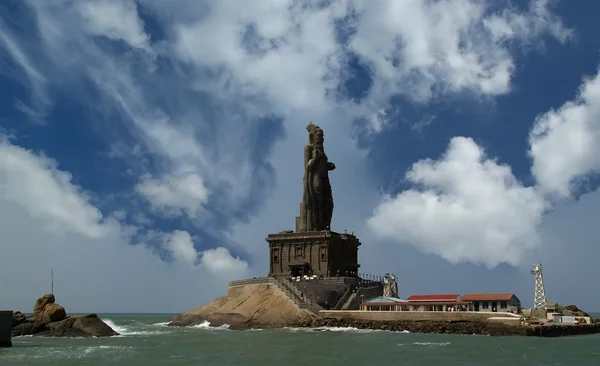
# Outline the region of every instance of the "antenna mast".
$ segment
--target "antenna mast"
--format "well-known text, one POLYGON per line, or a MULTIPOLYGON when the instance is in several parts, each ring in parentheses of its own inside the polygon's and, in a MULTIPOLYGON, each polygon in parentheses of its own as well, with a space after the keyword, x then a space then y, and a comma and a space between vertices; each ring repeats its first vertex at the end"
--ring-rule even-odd
POLYGON ((55 293, 53 291, 54 287, 53 274, 53 268, 51 268, 51 294, 55 293))
POLYGON ((547 301, 546 299, 544 283, 543 281, 542 264, 534 264, 531 273, 535 278, 534 306, 534 309, 540 309, 544 307, 547 301))

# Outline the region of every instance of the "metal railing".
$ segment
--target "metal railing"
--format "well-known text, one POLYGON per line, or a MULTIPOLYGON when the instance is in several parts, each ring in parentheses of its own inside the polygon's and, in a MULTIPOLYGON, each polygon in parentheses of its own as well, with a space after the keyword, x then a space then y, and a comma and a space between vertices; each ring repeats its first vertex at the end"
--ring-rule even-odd
MULTIPOLYGON (((326 283, 344 283, 353 282, 356 287, 350 286, 332 309, 341 310, 354 293, 354 297, 349 307, 353 308, 358 306, 357 302, 364 298, 375 297, 383 287, 383 282, 379 281, 377 276, 369 276, 365 278, 330 277, 316 280, 314 281, 322 281, 326 283)), ((291 300, 300 308, 309 310, 317 314, 325 308, 302 297, 301 291, 295 283, 286 278, 279 280, 273 277, 260 277, 256 278, 230 281, 229 287, 256 284, 274 284, 291 300)))
POLYGON ((295 286, 291 284, 291 282, 286 283, 282 281, 275 281, 275 283, 298 307, 302 309, 306 309, 316 314, 319 314, 320 310, 323 310, 323 308, 317 304, 309 302, 302 298, 300 291, 295 286))
POLYGON ((261 277, 257 278, 247 279, 242 280, 238 280, 230 281, 229 283, 229 287, 236 286, 254 284, 262 284, 273 283, 277 280, 276 279, 272 277, 261 277))
POLYGON ((335 305, 333 309, 336 310, 341 310, 343 306, 351 295, 356 289, 351 286, 345 291, 345 292, 335 305))

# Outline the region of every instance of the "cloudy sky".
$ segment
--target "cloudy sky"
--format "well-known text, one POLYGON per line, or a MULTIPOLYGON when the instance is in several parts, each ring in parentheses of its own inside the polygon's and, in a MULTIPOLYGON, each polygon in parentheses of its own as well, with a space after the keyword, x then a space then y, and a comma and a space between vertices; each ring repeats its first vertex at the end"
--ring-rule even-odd
POLYGON ((440 0, 223 0, 25 0, 0 3, 0 307, 30 311, 36 298, 50 290, 50 270, 54 267, 56 300, 72 312, 180 312, 226 293, 228 280, 267 275, 267 234, 293 228, 302 194, 302 151, 307 139, 305 127, 310 120, 324 128, 327 153, 338 169, 331 173, 335 206, 332 229, 354 231, 362 242, 359 259, 366 274, 397 273, 401 297, 417 293, 515 292, 527 307, 533 303, 532 263, 543 262, 548 300, 576 304, 589 311, 600 310, 600 284, 597 280, 600 254, 600 179, 600 37, 600 3, 593 0, 568 1, 440 0))

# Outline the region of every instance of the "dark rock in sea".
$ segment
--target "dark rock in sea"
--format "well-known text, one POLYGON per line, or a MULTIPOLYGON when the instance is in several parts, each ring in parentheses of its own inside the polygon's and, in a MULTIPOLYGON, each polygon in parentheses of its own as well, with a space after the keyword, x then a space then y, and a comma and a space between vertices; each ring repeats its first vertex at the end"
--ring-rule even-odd
POLYGON ((75 315, 67 317, 65 309, 61 306, 55 303, 55 297, 51 294, 47 294, 36 301, 34 308, 34 315, 28 318, 20 312, 13 312, 13 319, 12 336, 20 336, 29 335, 59 337, 102 337, 118 335, 118 333, 100 319, 96 314, 84 315, 75 315))
POLYGON ((87 335, 101 337, 105 336, 109 336, 120 335, 105 323, 95 314, 88 314, 90 315, 81 316, 77 317, 73 325, 73 329, 78 330, 87 335))
POLYGON ((46 330, 35 335, 59 337, 67 336, 74 337, 84 337, 88 336, 99 337, 104 337, 117 335, 119 334, 94 314, 88 315, 75 315, 60 321, 46 324, 46 330))
POLYGON ((42 321, 32 317, 29 317, 25 322, 21 323, 16 326, 12 328, 12 337, 19 336, 30 335, 38 333, 47 330, 46 325, 42 321))
POLYGON ((48 323, 60 321, 67 317, 65 309, 61 306, 55 303, 48 303, 42 310, 40 318, 44 323, 48 323))
POLYGON ((12 313, 12 327, 14 327, 25 322, 26 321, 26 317, 22 312, 18 311, 12 313))

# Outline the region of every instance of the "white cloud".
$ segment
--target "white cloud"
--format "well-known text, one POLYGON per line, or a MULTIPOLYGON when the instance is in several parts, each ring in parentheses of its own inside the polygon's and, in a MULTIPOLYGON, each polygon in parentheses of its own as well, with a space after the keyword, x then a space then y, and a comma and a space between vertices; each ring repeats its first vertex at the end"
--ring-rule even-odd
POLYGON ((192 218, 196 217, 202 208, 202 205, 208 197, 208 193, 203 181, 202 177, 195 173, 190 174, 165 176, 158 180, 148 176, 143 176, 138 184, 135 188, 137 192, 146 198, 156 210, 163 211, 168 215, 178 215, 184 212, 192 218))
POLYGON ((92 1, 79 1, 74 4, 82 19, 82 24, 85 30, 92 35, 105 36, 114 40, 122 40, 126 42, 133 48, 139 48, 148 49, 149 45, 149 37, 144 31, 144 24, 138 16, 136 2, 132 0, 96 0, 92 1))
POLYGON ((549 10, 545 1, 533 1, 529 12, 521 13, 513 9, 486 15, 486 2, 472 0, 426 1, 422 0, 396 1, 338 1, 327 7, 309 5, 300 7, 277 1, 243 2, 213 2, 204 17, 196 21, 173 26, 176 37, 175 52, 181 59, 220 74, 214 82, 203 80, 201 88, 223 98, 250 96, 263 98, 271 109, 286 114, 298 109, 309 108, 319 111, 335 102, 326 96, 348 77, 349 71, 345 64, 349 49, 369 67, 373 77, 373 85, 367 97, 358 105, 348 104, 355 114, 377 122, 372 127, 376 133, 384 128, 379 111, 386 106, 393 95, 404 94, 424 102, 437 94, 471 91, 477 95, 495 96, 509 92, 514 63, 510 48, 512 43, 521 42, 532 43, 547 35, 564 42, 570 33, 549 10), (337 41, 336 21, 353 14, 357 14, 353 25, 357 31, 351 36, 348 50, 337 41), (201 36, 218 27, 221 31, 212 37, 201 36), (254 30, 249 40, 244 38, 249 26, 254 30))
POLYGON ((30 216, 41 219, 50 228, 58 233, 64 231, 83 235, 92 239, 101 237, 105 235, 107 229, 99 222, 103 219, 101 212, 89 203, 87 196, 71 183, 71 174, 58 170, 56 162, 44 156, 40 156, 12 144, 0 135, 0 196, 4 200, 18 204, 25 208, 30 216))
POLYGON ((600 73, 591 78, 586 79, 580 88, 577 98, 564 104, 558 110, 550 110, 537 118, 529 137, 530 148, 529 152, 533 159, 532 172, 542 190, 546 193, 563 198, 567 198, 587 174, 600 172, 600 162, 598 158, 600 154, 600 73))
POLYGON ((501 263, 518 265, 525 254, 539 244, 536 230, 546 206, 545 202, 533 188, 522 186, 513 175, 510 168, 486 157, 484 152, 472 139, 457 137, 452 139, 445 155, 436 161, 427 159, 415 163, 405 176, 409 182, 423 187, 420 189, 409 189, 395 196, 386 195, 374 212, 368 223, 374 234, 391 241, 412 245, 424 252, 438 255, 453 263, 467 262, 483 264, 491 268, 501 263))
POLYGON ((224 274, 224 273, 239 277, 242 274, 247 270, 247 263, 239 258, 234 258, 231 254, 228 249, 221 247, 216 248, 203 251, 201 257, 201 265, 205 267, 210 273, 217 274, 224 274))
POLYGON ((367 63, 373 74, 373 85, 368 98, 370 103, 377 108, 388 102, 390 95, 404 94, 418 101, 424 101, 441 94, 469 91, 476 95, 493 96, 504 94, 510 91, 512 74, 514 70, 514 58, 511 54, 511 44, 524 42, 531 43, 548 34, 561 42, 565 41, 569 33, 562 25, 559 19, 549 11, 547 1, 532 1, 530 11, 522 13, 510 8, 495 14, 486 13, 489 2, 465 0, 434 1, 408 0, 404 1, 379 1, 357 2, 357 10, 360 17, 356 25, 357 31, 350 43, 350 49, 367 63))
POLYGON ((211 249, 198 253, 188 232, 177 230, 171 233, 158 233, 162 245, 171 253, 175 261, 170 263, 163 262, 143 241, 135 246, 130 244, 136 228, 123 225, 116 219, 124 217, 120 211, 103 220, 100 211, 90 203, 86 194, 72 182, 70 173, 58 169, 53 160, 22 148, 4 139, 0 143, 0 229, 2 233, 2 255, 0 259, 0 271, 3 277, 18 274, 17 288, 14 281, 1 281, 0 292, 12 295, 0 298, 0 307, 29 311, 36 298, 47 292, 48 274, 51 267, 55 268, 57 300, 71 312, 84 311, 102 312, 119 311, 140 311, 139 305, 142 300, 145 304, 143 311, 182 311, 223 293, 228 280, 247 275, 248 264, 239 258, 233 258, 226 248, 211 249), (207 291, 199 295, 196 290, 201 282, 207 291), (199 264, 195 264, 197 256, 203 256, 199 264), (204 281, 207 275, 211 275, 211 283, 204 281), (172 298, 181 299, 174 304, 172 298))
POLYGON ((177 230, 167 236, 165 246, 170 252, 173 256, 175 260, 184 262, 190 264, 195 264, 198 254, 194 247, 192 239, 189 233, 185 231, 177 230))
POLYGON ((18 69, 4 62, 0 63, 0 72, 10 78, 15 78, 23 84, 31 89, 32 99, 31 106, 20 100, 16 100, 16 107, 32 120, 36 122, 43 122, 43 117, 45 117, 46 109, 50 104, 50 99, 47 94, 46 89, 46 78, 38 69, 27 54, 27 50, 23 49, 23 45, 11 33, 2 19, 0 19, 0 55, 5 51, 14 61, 18 69))
POLYGON ((223 247, 219 247, 205 250, 201 252, 196 251, 192 237, 187 231, 177 230, 171 233, 163 235, 164 244, 165 248, 169 251, 175 260, 189 265, 196 266, 205 270, 213 276, 229 278, 243 278, 248 275, 248 263, 238 257, 234 258, 229 250, 223 247), (200 258, 199 263, 196 263, 198 258, 200 258))
POLYGON ((573 36, 573 31, 565 27, 557 16, 550 11, 549 7, 555 0, 535 0, 530 2, 529 12, 525 13, 519 13, 512 8, 504 9, 499 13, 484 19, 483 24, 496 42, 506 41, 516 38, 526 42, 527 43, 533 41, 547 33, 560 42, 565 42, 573 36))

